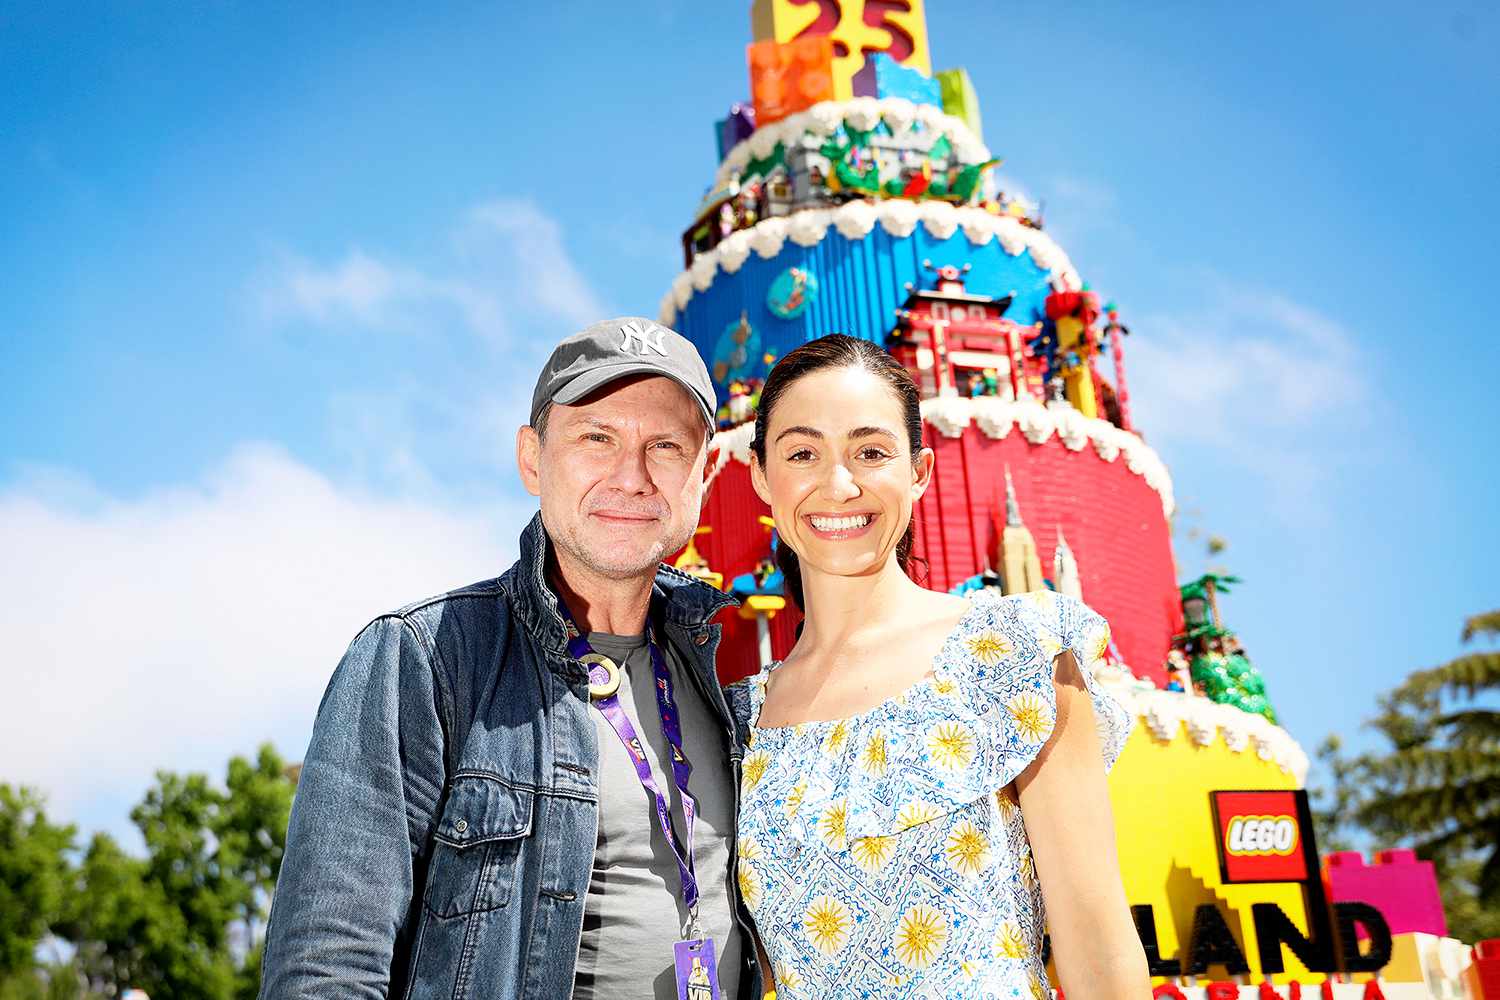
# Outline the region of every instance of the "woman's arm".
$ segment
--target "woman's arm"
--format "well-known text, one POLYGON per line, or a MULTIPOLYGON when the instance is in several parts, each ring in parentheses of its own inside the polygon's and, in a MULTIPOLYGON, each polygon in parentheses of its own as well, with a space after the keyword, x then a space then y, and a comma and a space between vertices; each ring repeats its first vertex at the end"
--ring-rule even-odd
POLYGON ((1148 997, 1151 989, 1144 952, 1132 921, 1121 881, 1107 782, 1090 699, 1071 651, 1057 657, 1055 681, 1057 716, 1054 731, 1037 758, 1015 781, 1041 887, 1060 984, 1070 1000, 1148 997))

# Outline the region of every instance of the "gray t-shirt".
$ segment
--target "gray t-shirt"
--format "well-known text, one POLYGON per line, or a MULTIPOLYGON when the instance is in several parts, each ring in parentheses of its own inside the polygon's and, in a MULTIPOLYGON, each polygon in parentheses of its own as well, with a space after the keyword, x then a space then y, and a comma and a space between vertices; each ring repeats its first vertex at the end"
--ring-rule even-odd
MULTIPOLYGON (((573 997, 577 1000, 673 1000, 677 997, 672 946, 683 937, 688 921, 677 862, 662 832, 652 797, 642 786, 631 759, 602 713, 592 707, 599 747, 600 816, 593 871, 586 900, 573 997)), ((730 894, 731 860, 729 853, 735 791, 724 744, 723 725, 704 702, 686 664, 668 643, 663 645, 680 717, 685 753, 692 767, 688 788, 699 806, 694 839, 695 870, 700 889, 699 916, 701 930, 714 940, 722 997, 732 1000, 738 995, 742 940, 735 926, 730 894)), ((674 832, 683 837, 683 806, 667 762, 671 759, 659 720, 652 666, 645 635, 619 636, 595 632, 588 636, 591 647, 621 664, 620 702, 640 738, 659 789, 669 794, 674 832)))

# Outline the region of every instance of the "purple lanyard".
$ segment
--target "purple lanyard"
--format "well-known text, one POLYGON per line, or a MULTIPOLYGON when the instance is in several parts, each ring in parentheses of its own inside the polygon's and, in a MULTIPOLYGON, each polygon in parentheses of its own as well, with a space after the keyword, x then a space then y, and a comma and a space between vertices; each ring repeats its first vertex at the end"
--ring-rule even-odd
MULTIPOLYGON (((697 907, 699 896, 693 857, 693 839, 697 804, 688 790, 691 765, 683 750, 680 722, 672 690, 672 682, 662 653, 651 632, 648 641, 654 675, 658 709, 662 730, 670 749, 673 776, 682 801, 685 826, 685 848, 680 845, 671 823, 669 802, 656 782, 635 729, 615 693, 593 701, 618 736, 632 761, 641 784, 654 798, 658 820, 679 867, 683 899, 690 915, 692 936, 697 936, 697 907)), ((595 652, 559 599, 558 605, 567 630, 569 654, 576 660, 595 652)), ((590 682, 598 682, 595 672, 603 673, 603 666, 590 667, 590 682)))

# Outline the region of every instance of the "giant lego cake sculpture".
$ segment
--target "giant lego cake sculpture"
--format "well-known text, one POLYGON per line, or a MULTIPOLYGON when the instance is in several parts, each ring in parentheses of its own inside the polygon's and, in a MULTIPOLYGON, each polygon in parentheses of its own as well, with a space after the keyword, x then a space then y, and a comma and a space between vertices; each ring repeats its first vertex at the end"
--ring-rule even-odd
POLYGON ((964 69, 932 73, 921 0, 756 0, 747 57, 751 96, 714 125, 720 164, 683 237, 684 268, 661 302, 661 319, 699 347, 724 401, 711 459, 715 470, 699 533, 676 564, 740 596, 741 607, 726 618, 718 664, 727 683, 791 649, 798 613, 784 596, 774 562, 775 526, 749 482, 749 449, 759 386, 776 359, 807 339, 839 331, 881 344, 906 365, 921 386, 926 439, 937 454, 935 480, 914 514, 926 586, 960 593, 987 585, 1013 593, 1049 588, 1079 596, 1109 620, 1113 639, 1101 677, 1137 716, 1137 726, 1110 780, 1125 885, 1158 982, 1180 992, 1212 979, 1315 983, 1388 965, 1392 932, 1443 930, 1360 909, 1358 900, 1329 903, 1301 788, 1308 757, 1276 721, 1263 682, 1219 616, 1218 597, 1234 579, 1208 576, 1179 587, 1168 530, 1175 500, 1169 471, 1132 422, 1125 367, 1127 329, 1045 230, 1036 207, 998 187, 973 85, 964 69))

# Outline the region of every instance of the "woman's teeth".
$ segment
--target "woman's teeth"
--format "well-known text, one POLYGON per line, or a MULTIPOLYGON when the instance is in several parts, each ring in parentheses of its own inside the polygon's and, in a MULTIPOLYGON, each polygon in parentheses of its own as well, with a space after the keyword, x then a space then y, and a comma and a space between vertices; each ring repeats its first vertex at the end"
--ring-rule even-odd
POLYGON ((814 517, 810 519, 813 525, 817 530, 826 532, 850 530, 861 528, 869 524, 871 519, 871 515, 860 515, 851 517, 830 518, 814 517))

